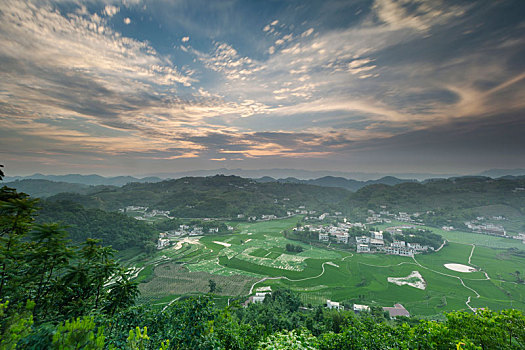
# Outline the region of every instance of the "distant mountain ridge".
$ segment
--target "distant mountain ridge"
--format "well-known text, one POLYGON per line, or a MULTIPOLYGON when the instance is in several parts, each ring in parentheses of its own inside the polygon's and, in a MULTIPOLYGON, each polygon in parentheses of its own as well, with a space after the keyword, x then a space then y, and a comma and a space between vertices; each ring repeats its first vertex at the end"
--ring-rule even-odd
POLYGON ((387 176, 391 176, 399 178, 407 178, 421 180, 429 178, 447 178, 461 175, 451 173, 447 174, 423 173, 393 173, 389 174, 374 172, 359 172, 345 171, 323 170, 315 170, 293 169, 282 168, 264 169, 236 169, 218 168, 220 169, 200 170, 177 172, 155 173, 149 175, 164 178, 202 177, 218 175, 237 176, 256 179, 257 178, 270 177, 274 179, 284 179, 290 177, 302 180, 311 180, 329 176, 334 177, 341 177, 347 179, 354 179, 358 181, 365 181, 377 179, 387 176))
POLYGON ((4 178, 4 182, 10 182, 18 180, 45 180, 57 182, 71 183, 96 186, 101 185, 122 186, 128 183, 135 182, 143 183, 150 182, 159 182, 163 180, 158 177, 149 177, 139 178, 128 176, 104 177, 96 174, 84 175, 78 174, 56 175, 45 175, 38 173, 28 176, 12 176, 14 177, 7 176, 4 178))
POLYGON ((24 192, 35 198, 44 198, 55 195, 59 193, 69 192, 70 193, 86 194, 95 187, 88 185, 76 183, 62 182, 64 181, 58 182, 41 179, 23 179, 2 183, 10 188, 14 188, 19 192, 24 192))
POLYGON ((517 168, 515 169, 492 169, 479 173, 479 175, 483 176, 487 176, 492 178, 496 178, 508 176, 524 176, 525 174, 525 169, 521 168, 517 168))
POLYGON ((145 177, 123 176, 106 177, 94 174, 88 175, 75 174, 59 175, 45 175, 38 173, 27 176, 5 176, 4 182, 27 179, 34 179, 83 184, 88 185, 105 185, 122 186, 131 182, 158 182, 168 179, 176 179, 186 177, 203 177, 219 175, 234 176, 256 179, 261 182, 273 181, 284 182, 288 178, 292 182, 307 180, 312 181, 321 181, 332 184, 338 181, 342 182, 339 186, 325 185, 331 187, 341 187, 356 190, 363 186, 357 185, 350 185, 348 181, 368 182, 368 184, 381 183, 393 185, 400 183, 396 179, 406 182, 423 181, 430 179, 442 179, 466 176, 484 176, 494 178, 509 176, 525 176, 525 169, 520 168, 512 169, 491 169, 479 173, 465 174, 460 174, 410 173, 392 173, 388 174, 382 173, 353 172, 322 170, 287 169, 283 168, 247 170, 239 168, 235 169, 219 168, 220 169, 200 170, 152 174, 145 177), (345 181, 334 179, 341 179, 345 181))
MULTIPOLYGON (((96 185, 63 181, 55 181, 43 179, 19 179, 4 183, 10 187, 15 188, 19 191, 29 194, 34 197, 39 197, 46 198, 61 193, 69 193, 88 194, 100 191, 108 190, 108 187, 121 187, 130 183, 157 183, 163 181, 157 178, 150 178, 138 179, 131 177, 106 178, 99 176, 87 176, 80 178, 76 175, 69 176, 61 176, 62 179, 74 181, 79 179, 85 182, 92 182, 105 183, 96 185), (156 181, 144 181, 148 179, 158 180, 156 181), (121 185, 117 184, 128 181, 121 185), (112 183, 115 185, 108 185, 112 183)), ((326 176, 321 178, 308 180, 301 180, 296 178, 290 177, 282 179, 275 179, 271 177, 264 177, 254 180, 260 183, 276 182, 281 183, 313 185, 317 186, 341 188, 354 192, 366 186, 374 184, 395 185, 408 182, 418 182, 417 180, 411 179, 400 179, 391 176, 387 176, 376 180, 361 181, 340 177, 326 176)))
POLYGON ((393 186, 401 183, 412 182, 419 182, 414 179, 401 179, 391 176, 386 176, 376 180, 361 181, 340 177, 326 176, 316 179, 306 180, 302 180, 292 177, 281 179, 275 179, 271 177, 263 177, 255 180, 259 182, 267 182, 296 183, 313 185, 325 187, 340 187, 354 192, 369 185, 376 184, 381 184, 393 186))

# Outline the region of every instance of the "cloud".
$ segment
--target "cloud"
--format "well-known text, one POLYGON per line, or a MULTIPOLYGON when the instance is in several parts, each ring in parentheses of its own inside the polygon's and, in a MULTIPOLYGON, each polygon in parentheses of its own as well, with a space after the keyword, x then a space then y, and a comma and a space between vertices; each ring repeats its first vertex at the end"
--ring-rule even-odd
POLYGON ((205 66, 214 71, 222 73, 227 80, 246 80, 251 79, 253 74, 264 68, 258 63, 258 62, 246 56, 242 56, 230 45, 226 43, 216 43, 214 51, 210 54, 201 52, 193 49, 193 53, 197 56, 199 60, 205 64, 205 66))
POLYGON ((312 28, 307 29, 309 30, 304 31, 301 35, 301 37, 307 37, 311 35, 314 31, 314 29, 312 28))
POLYGON ((115 15, 115 14, 119 12, 120 8, 116 6, 108 5, 106 5, 103 12, 106 16, 111 17, 115 15))
MULTIPOLYGON (((29 139, 21 149, 9 146, 9 152, 18 152, 30 162, 31 149, 51 164, 59 157, 73 159, 73 152, 94 162, 106 155, 133 159, 229 161, 233 159, 289 159, 295 158, 340 159, 354 151, 380 145, 385 152, 391 148, 389 142, 404 142, 412 136, 438 130, 450 131, 457 124, 465 132, 478 121, 497 113, 508 115, 524 109, 525 67, 520 62, 523 40, 517 30, 495 31, 489 22, 488 29, 476 28, 479 21, 470 17, 479 13, 463 5, 445 6, 442 1, 375 0, 367 11, 344 23, 323 23, 299 20, 282 12, 277 20, 249 24, 259 34, 241 30, 227 37, 223 31, 197 30, 200 22, 168 32, 175 41, 168 44, 169 51, 145 30, 138 39, 118 33, 114 21, 120 8, 112 5, 63 6, 47 3, 6 2, 0 14, 0 101, 1 145, 19 145, 29 139), (479 31, 490 30, 493 34, 482 36, 479 31), (196 35, 206 32, 215 36, 196 35)), ((155 13, 130 5, 121 11, 137 19, 136 26, 145 25, 139 18, 152 14, 153 21, 147 28, 164 33, 166 22, 156 23, 155 13)), ((418 143, 424 143, 426 138, 417 136, 418 143)), ((131 24, 127 16, 123 23, 131 24)))
POLYGON ((380 21, 384 23, 394 30, 406 28, 415 29, 419 31, 428 31, 431 26, 438 24, 446 23, 453 18, 462 16, 465 11, 463 7, 446 4, 440 0, 429 1, 421 0, 375 0, 372 8, 380 21))

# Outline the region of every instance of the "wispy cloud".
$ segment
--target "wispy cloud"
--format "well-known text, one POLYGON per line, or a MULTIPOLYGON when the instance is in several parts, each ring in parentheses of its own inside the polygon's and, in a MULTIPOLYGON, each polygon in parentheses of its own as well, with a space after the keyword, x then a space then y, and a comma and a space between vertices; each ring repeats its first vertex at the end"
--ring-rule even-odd
MULTIPOLYGON (((516 26, 499 31, 489 22, 483 28, 481 4, 450 4, 442 1, 404 0, 375 0, 357 11, 345 23, 295 18, 294 6, 304 8, 310 5, 291 2, 255 24, 241 16, 225 16, 216 22, 232 26, 227 30, 198 28, 207 25, 200 15, 187 19, 177 17, 177 27, 149 8, 163 5, 134 2, 77 3, 5 1, 0 12, 0 120, 4 129, 1 147, 27 156, 33 149, 49 161, 75 151, 90 159, 101 159, 104 154, 142 159, 166 160, 203 159, 218 162, 245 159, 309 157, 319 159, 337 158, 374 140, 390 140, 427 130, 449 130, 445 127, 466 120, 471 123, 501 113, 510 113, 525 109, 525 67, 520 61, 524 41, 516 26), (223 35, 242 25, 251 29, 250 36, 239 29, 234 35, 223 35), (34 140, 17 149, 25 137, 34 140)), ((213 5, 222 15, 241 5, 233 1, 213 5)), ((170 9, 180 11, 189 5, 185 2, 164 5, 170 9)))

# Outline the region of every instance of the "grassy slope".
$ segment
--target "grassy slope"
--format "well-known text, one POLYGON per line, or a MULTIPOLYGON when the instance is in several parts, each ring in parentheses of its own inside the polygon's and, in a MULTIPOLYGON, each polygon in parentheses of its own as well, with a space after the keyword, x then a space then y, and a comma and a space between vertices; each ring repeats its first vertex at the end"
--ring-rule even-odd
MULTIPOLYGON (((525 259, 501 255, 507 251, 477 245, 470 262, 487 272, 493 278, 487 281, 483 272, 465 273, 451 271, 443 267, 444 263, 458 263, 467 264, 472 248, 468 243, 479 237, 486 245, 496 245, 500 238, 473 234, 460 243, 451 242, 437 253, 415 257, 420 266, 411 258, 378 254, 362 254, 318 248, 303 244, 305 251, 297 255, 309 257, 303 271, 290 271, 260 265, 242 260, 239 254, 248 248, 253 258, 264 258, 269 253, 274 253, 273 258, 285 253, 284 246, 288 243, 298 244, 284 238, 281 232, 294 226, 297 218, 254 223, 236 223, 236 234, 207 236, 200 239, 200 245, 185 244, 181 250, 175 252, 163 251, 158 254, 171 256, 177 261, 193 263, 186 266, 191 270, 202 268, 221 281, 228 281, 228 276, 243 275, 252 282, 264 276, 275 277, 286 277, 290 279, 266 280, 256 286, 284 286, 301 293, 303 301, 314 304, 322 304, 328 299, 366 304, 389 305, 400 302, 414 314, 431 315, 452 310, 467 310, 466 301, 470 295, 474 307, 488 306, 495 309, 510 307, 525 309, 525 286, 509 282, 516 278, 511 275, 517 268, 525 272, 525 259), (408 286, 398 286, 388 282, 387 277, 407 277, 413 271, 419 271, 429 286, 424 291, 408 286), (479 299, 454 276, 463 278, 465 284, 474 289, 481 295, 479 299), (324 264, 325 272, 321 277, 322 265, 328 261, 339 267, 324 264), (226 247, 213 241, 230 243, 232 247, 226 247), (220 255, 228 251, 234 255, 229 257, 220 255), (498 279, 509 281, 502 283, 498 279)), ((200 292, 204 290, 210 274, 198 276, 200 292)), ((249 286, 237 287, 234 294, 245 293, 249 286)), ((166 284, 170 282, 158 279, 166 284)), ((185 288, 181 285, 179 292, 185 288)), ((235 284, 232 276, 231 283, 235 284)))

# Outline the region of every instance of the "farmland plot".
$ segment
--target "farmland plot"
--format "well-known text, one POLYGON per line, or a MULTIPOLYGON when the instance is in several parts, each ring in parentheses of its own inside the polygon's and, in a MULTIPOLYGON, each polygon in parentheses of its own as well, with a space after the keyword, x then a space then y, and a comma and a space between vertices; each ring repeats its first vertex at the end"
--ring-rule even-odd
POLYGON ((215 293, 219 295, 232 296, 245 294, 249 291, 251 284, 255 282, 256 278, 238 275, 226 276, 215 275, 205 272, 191 272, 179 264, 167 263, 156 267, 154 271, 155 278, 149 282, 140 284, 139 287, 140 292, 145 296, 156 298, 160 298, 169 295, 180 295, 194 293, 207 293, 209 290, 209 281, 210 279, 216 282, 217 288, 215 293))

